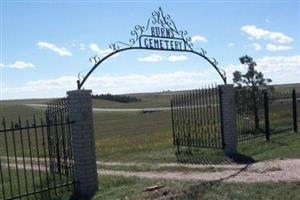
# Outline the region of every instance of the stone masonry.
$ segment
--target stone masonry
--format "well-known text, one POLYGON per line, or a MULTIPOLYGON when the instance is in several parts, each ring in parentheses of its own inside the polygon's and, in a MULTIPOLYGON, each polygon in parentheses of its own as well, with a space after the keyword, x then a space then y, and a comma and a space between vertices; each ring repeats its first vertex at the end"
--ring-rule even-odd
POLYGON ((72 144, 74 160, 75 178, 80 183, 76 185, 76 190, 75 192, 81 196, 90 196, 95 193, 98 188, 98 181, 96 160, 95 149, 94 128, 93 123, 92 104, 91 95, 91 90, 77 90, 73 91, 68 91, 67 93, 69 101, 69 110, 70 120, 76 122, 71 124, 72 136, 72 144))
POLYGON ((226 85, 219 85, 221 110, 223 137, 224 141, 224 145, 225 145, 223 150, 226 155, 232 155, 236 153, 237 151, 237 135, 235 109, 235 97, 234 88, 232 84, 228 84, 226 85))

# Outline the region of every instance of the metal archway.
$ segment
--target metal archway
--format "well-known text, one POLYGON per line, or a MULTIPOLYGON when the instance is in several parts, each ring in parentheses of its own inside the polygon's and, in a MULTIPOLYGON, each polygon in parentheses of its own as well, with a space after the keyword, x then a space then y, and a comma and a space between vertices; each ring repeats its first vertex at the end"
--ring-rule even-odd
POLYGON ((114 43, 108 46, 113 50, 107 55, 101 58, 97 55, 89 59, 93 61, 95 64, 83 78, 84 79, 80 80, 80 74, 78 75, 77 86, 78 89, 81 89, 83 85, 95 69, 102 63, 107 59, 116 54, 124 51, 131 50, 151 50, 166 51, 183 52, 195 54, 201 57, 211 64, 220 76, 225 85, 226 83, 226 72, 218 67, 218 63, 215 58, 210 58, 206 56, 206 51, 201 48, 201 52, 193 50, 192 46, 193 46, 191 38, 187 36, 187 31, 178 30, 170 16, 164 14, 160 7, 157 11, 152 12, 152 17, 148 19, 146 27, 144 26, 136 25, 133 31, 131 31, 131 35, 134 37, 129 40, 129 43, 119 42, 114 43), (120 45, 126 46, 120 49, 120 45))

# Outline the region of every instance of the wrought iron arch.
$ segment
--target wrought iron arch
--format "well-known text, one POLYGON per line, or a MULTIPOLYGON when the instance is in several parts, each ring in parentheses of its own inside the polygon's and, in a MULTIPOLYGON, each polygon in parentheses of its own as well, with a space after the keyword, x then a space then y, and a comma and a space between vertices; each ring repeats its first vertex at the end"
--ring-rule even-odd
POLYGON ((199 52, 194 50, 192 42, 191 37, 187 36, 188 32, 186 31, 178 30, 175 24, 171 19, 170 15, 165 15, 160 7, 157 12, 156 11, 152 12, 152 16, 148 20, 146 26, 136 25, 134 29, 131 32, 132 39, 129 39, 129 43, 121 42, 119 41, 110 45, 111 52, 101 58, 97 55, 90 58, 91 63, 93 60, 94 65, 84 77, 80 81, 80 73, 78 76, 77 85, 78 89, 81 89, 83 85, 95 69, 102 63, 107 59, 114 55, 124 51, 131 50, 151 50, 166 51, 183 52, 195 54, 201 57, 211 64, 220 76, 226 85, 226 75, 225 71, 218 67, 218 63, 215 58, 211 58, 206 56, 206 51, 201 48, 199 52))

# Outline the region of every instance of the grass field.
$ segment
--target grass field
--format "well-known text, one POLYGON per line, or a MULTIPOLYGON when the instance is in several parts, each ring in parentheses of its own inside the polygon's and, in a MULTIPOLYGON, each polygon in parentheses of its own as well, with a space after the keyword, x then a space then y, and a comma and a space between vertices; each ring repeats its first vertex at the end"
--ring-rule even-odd
MULTIPOLYGON (((104 161, 133 162, 142 162, 146 165, 131 167, 125 166, 103 167, 103 169, 131 171, 186 171, 190 169, 176 167, 170 168, 154 167, 149 164, 158 163, 183 162, 190 163, 219 164, 232 162, 232 160, 224 156, 221 150, 215 149, 193 149, 189 152, 182 148, 180 154, 175 154, 176 150, 172 142, 172 132, 170 111, 160 111, 151 113, 135 112, 94 112, 94 120, 97 160, 104 161)), ((233 199, 299 199, 300 193, 299 183, 259 183, 255 184, 241 183, 207 182, 196 182, 147 179, 122 177, 118 176, 110 176, 105 175, 99 177, 101 189, 92 199, 158 199, 158 197, 165 197, 165 199, 214 199, 218 200, 233 199), (163 184, 165 187, 158 191, 152 192, 144 192, 143 190, 148 186, 163 184)), ((240 158, 234 159, 249 159, 253 161, 261 161, 273 159, 300 158, 300 134, 295 134, 291 132, 286 132, 281 134, 273 135, 270 142, 266 142, 263 138, 255 140, 248 144, 239 145, 238 149, 240 158)), ((19 115, 22 119, 31 121, 34 113, 37 118, 44 117, 45 108, 35 108, 24 105, 31 103, 46 103, 51 99, 37 99, 33 100, 4 101, 0 103, 0 118, 6 117, 7 122, 16 121, 19 115)), ((141 102, 129 103, 124 103, 112 102, 101 100, 93 100, 93 106, 99 108, 142 108, 165 107, 170 106, 171 92, 160 93, 134 94, 134 96, 143 100, 141 102)), ((284 91, 293 87, 297 87, 299 92, 300 84, 294 85, 275 86, 276 89, 284 91)), ((2 156, 4 146, 3 145, 2 137, 0 137, 1 146, 0 151, 2 156)), ((214 171, 219 169, 210 169, 206 172, 214 171)), ((203 172, 197 168, 195 171, 203 172)), ((70 197, 66 196, 62 199, 67 199, 70 197)))
POLYGON ((93 199, 132 199, 136 200, 145 199, 177 199, 184 200, 199 199, 209 200, 213 199, 216 200, 230 200, 234 199, 245 200, 263 200, 280 200, 284 199, 289 200, 295 200, 299 199, 300 193, 299 184, 297 183, 237 183, 211 182, 182 182, 174 181, 154 180, 134 178, 130 178, 111 176, 103 176, 98 180, 102 181, 102 186, 100 191, 95 195, 93 199), (154 185, 162 185, 166 186, 158 191, 150 192, 145 192, 144 189, 154 185))
POLYGON ((26 170, 24 173, 23 169, 19 170, 18 172, 14 169, 9 170, 7 169, 2 169, 2 175, 1 179, 3 179, 3 186, 1 183, 0 192, 0 199, 4 199, 30 193, 32 194, 22 198, 23 199, 34 200, 38 199, 45 200, 50 200, 59 199, 60 196, 64 199, 69 199, 72 195, 73 185, 62 187, 57 187, 56 189, 46 190, 48 188, 54 188, 65 183, 71 182, 70 178, 63 177, 57 176, 52 176, 48 173, 47 175, 44 171, 40 171, 42 172, 26 170), (34 191, 42 191, 33 194, 34 191), (14 180, 11 183, 10 180, 14 180), (48 180, 46 177, 48 176, 48 180))

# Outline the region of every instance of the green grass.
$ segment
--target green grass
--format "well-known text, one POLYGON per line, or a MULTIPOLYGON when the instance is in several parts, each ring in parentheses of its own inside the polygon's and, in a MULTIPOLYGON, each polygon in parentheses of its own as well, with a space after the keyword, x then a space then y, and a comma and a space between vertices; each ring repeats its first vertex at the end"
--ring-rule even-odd
POLYGON ((110 200, 123 199, 121 200, 130 199, 156 199, 155 196, 151 195, 152 197, 148 196, 149 193, 143 191, 146 188, 155 185, 168 185, 168 188, 174 188, 174 193, 175 190, 180 188, 181 190, 187 187, 186 183, 184 183, 173 181, 156 180, 136 178, 130 178, 114 176, 100 176, 99 181, 101 185, 99 192, 95 195, 93 199, 101 199, 110 200))
POLYGON ((18 172, 14 169, 9 170, 6 168, 2 168, 2 172, 0 175, 1 181, 3 178, 3 184, 0 185, 0 199, 4 199, 5 194, 5 198, 14 197, 20 195, 24 195, 28 193, 32 193, 35 191, 39 191, 44 190, 46 191, 33 194, 28 196, 28 199, 54 200, 55 199, 69 199, 72 195, 73 186, 64 187, 56 189, 57 194, 55 194, 55 190, 46 190, 48 188, 54 188, 54 186, 63 184, 69 181, 71 181, 70 178, 66 179, 66 177, 61 177, 57 175, 53 176, 48 173, 48 182, 47 179, 47 173, 42 170, 40 174, 38 171, 32 171, 28 169, 24 172, 21 167, 18 172), (54 176, 55 178, 55 184, 54 183, 54 176), (4 192, 2 191, 4 187, 4 192))
POLYGON ((300 133, 294 134, 296 133, 290 132, 286 132, 284 133, 271 135, 271 140, 267 143, 264 138, 258 139, 255 141, 248 144, 240 145, 239 144, 238 150, 240 153, 248 156, 253 158, 254 160, 258 161, 274 159, 279 158, 277 159, 294 158, 300 158, 300 133))
POLYGON ((103 160, 151 160, 155 159, 168 161, 170 157, 174 157, 174 154, 172 150, 172 140, 170 112, 166 111, 159 111, 161 112, 145 113, 138 112, 102 113, 94 113, 94 121, 96 144, 97 158, 103 160))
POLYGON ((42 108, 33 108, 25 105, 19 104, 14 104, 0 103, 0 119, 1 121, 0 128, 4 126, 2 126, 2 121, 5 116, 6 123, 9 128, 11 122, 15 122, 14 123, 18 122, 18 116, 20 116, 23 124, 26 124, 26 120, 29 120, 30 124, 33 120, 33 115, 35 115, 38 121, 41 117, 44 117, 45 110, 42 108))
POLYGON ((106 165, 100 165, 100 169, 111 170, 123 170, 128 171, 143 172, 147 171, 164 172, 164 171, 171 172, 179 172, 177 171, 184 172, 197 172, 201 173, 208 172, 220 172, 226 170, 222 168, 209 167, 205 168, 192 168, 184 166, 161 166, 155 165, 148 163, 144 163, 142 164, 137 164, 133 166, 119 165, 112 166, 106 165))
POLYGON ((270 199, 274 200, 289 199, 299 199, 300 193, 300 188, 299 183, 230 183, 218 182, 216 183, 206 183, 196 184, 195 186, 191 186, 187 192, 187 194, 182 195, 179 199, 202 199, 206 200, 212 199, 219 200, 244 199, 242 200, 262 199, 266 200, 270 199))
MULTIPOLYGON (((157 162, 175 162, 179 161, 187 163, 202 163, 207 164, 228 163, 233 161, 224 156, 221 150, 215 149, 192 148, 190 154, 187 150, 187 148, 181 148, 181 154, 175 155, 176 150, 171 141, 170 135, 158 133, 159 134, 138 135, 127 137, 120 137, 108 138, 96 141, 97 153, 98 160, 107 161, 123 161, 150 162, 148 163, 157 162)), ((264 138, 259 138, 249 143, 237 145, 239 154, 252 160, 259 161, 280 158, 300 158, 300 134, 296 134, 291 132, 287 132, 279 134, 275 134, 271 136, 271 141, 267 142, 264 138)))
POLYGON ((212 200, 210 199, 219 200, 243 200, 264 199, 265 200, 300 199, 300 183, 240 183, 210 182, 188 182, 182 181, 160 180, 145 179, 130 177, 131 178, 112 176, 100 176, 99 181, 101 185, 101 189, 95 194, 93 199, 107 199, 105 200, 126 199, 140 200, 147 199, 171 199, 190 200, 197 199, 212 200), (154 185, 163 185, 164 187, 158 190, 149 192, 144 191, 146 188, 154 185))

